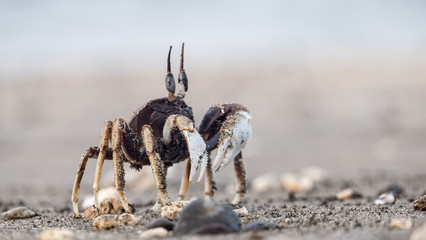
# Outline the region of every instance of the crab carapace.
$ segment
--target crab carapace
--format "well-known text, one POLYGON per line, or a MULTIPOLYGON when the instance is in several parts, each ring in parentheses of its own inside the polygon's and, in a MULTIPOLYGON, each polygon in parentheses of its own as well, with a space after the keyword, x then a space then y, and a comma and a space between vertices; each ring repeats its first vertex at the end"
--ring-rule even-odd
POLYGON ((78 193, 86 165, 89 158, 97 158, 97 162, 93 187, 95 210, 99 209, 98 193, 100 188, 100 181, 104 160, 113 160, 115 187, 126 212, 130 212, 124 189, 125 185, 123 163, 128 162, 132 168, 139 170, 145 165, 150 165, 155 179, 157 190, 157 203, 151 208, 155 211, 159 211, 161 206, 169 202, 167 191, 166 179, 167 169, 174 164, 186 160, 186 165, 179 192, 178 200, 184 200, 188 187, 188 183, 194 179, 196 172, 200 168, 197 184, 205 174, 205 198, 212 198, 215 190, 215 184, 213 178, 213 172, 218 171, 234 160, 234 164, 237 181, 236 195, 233 201, 234 205, 239 203, 246 191, 246 180, 241 151, 251 136, 250 114, 245 107, 237 103, 215 105, 208 109, 202 120, 198 129, 195 127, 192 109, 183 100, 188 89, 188 79, 184 69, 184 44, 182 44, 180 71, 177 85, 171 72, 170 57, 172 47, 170 46, 167 61, 167 72, 165 83, 168 93, 167 97, 152 100, 135 112, 128 124, 122 117, 104 123, 102 128, 99 147, 93 146, 88 148, 83 155, 79 165, 73 188, 72 197, 73 209, 76 217, 79 217, 78 204, 78 193), (210 153, 217 148, 215 160, 211 164, 210 153))

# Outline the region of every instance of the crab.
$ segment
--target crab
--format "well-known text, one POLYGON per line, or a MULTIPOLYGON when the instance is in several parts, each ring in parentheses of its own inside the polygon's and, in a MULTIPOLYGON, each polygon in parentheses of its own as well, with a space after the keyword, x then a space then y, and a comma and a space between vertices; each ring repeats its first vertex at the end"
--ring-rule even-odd
POLYGON ((236 195, 232 203, 238 204, 246 192, 246 175, 241 152, 249 139, 252 131, 250 123, 251 116, 246 108, 239 103, 219 104, 210 107, 204 116, 198 128, 195 127, 192 109, 183 100, 188 89, 188 79, 184 69, 184 43, 182 49, 178 84, 175 83, 170 64, 171 45, 168 53, 165 83, 168 93, 167 97, 152 100, 134 113, 129 122, 120 117, 112 121, 105 121, 102 128, 99 147, 91 146, 84 153, 79 164, 73 188, 71 200, 75 217, 79 217, 78 202, 78 194, 81 182, 88 160, 92 158, 97 159, 93 188, 94 194, 94 209, 99 211, 98 193, 100 188, 100 181, 104 160, 112 160, 113 162, 115 188, 125 211, 130 212, 130 208, 126 196, 123 164, 127 162, 131 168, 138 170, 147 164, 151 167, 156 184, 157 192, 157 200, 152 210, 158 212, 162 206, 169 202, 167 191, 166 179, 167 169, 176 163, 187 161, 178 194, 178 200, 184 200, 188 188, 188 184, 193 181, 199 168, 199 175, 195 183, 199 183, 205 175, 205 190, 204 194, 206 199, 212 198, 216 189, 213 177, 213 172, 218 172, 233 160, 236 174, 236 195), (211 162, 211 152, 217 148, 215 160, 211 162))

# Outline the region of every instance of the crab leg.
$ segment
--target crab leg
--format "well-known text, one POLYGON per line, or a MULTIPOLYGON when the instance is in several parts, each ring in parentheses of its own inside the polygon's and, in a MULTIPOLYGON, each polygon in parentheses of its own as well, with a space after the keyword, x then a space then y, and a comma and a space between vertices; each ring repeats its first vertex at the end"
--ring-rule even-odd
POLYGON ((159 154, 154 151, 155 144, 154 141, 153 132, 152 128, 148 125, 143 125, 141 133, 145 147, 150 163, 151 168, 156 182, 157 188, 157 193, 158 195, 156 204, 151 208, 155 212, 159 212, 161 205, 167 204, 169 200, 166 189, 167 188, 166 181, 165 168, 163 163, 160 158, 159 154))
POLYGON ((184 199, 188 189, 189 177, 191 166, 191 161, 192 160, 188 159, 185 166, 184 174, 181 180, 181 183, 178 195, 178 199, 176 200, 180 201, 184 199))
POLYGON ((251 135, 252 130, 249 122, 251 118, 250 114, 245 111, 239 111, 235 113, 228 116, 222 126, 220 130, 220 137, 218 147, 218 151, 214 161, 212 169, 217 172, 219 171, 233 160, 241 151, 249 139, 251 135))
POLYGON ((204 196, 205 194, 205 199, 212 199, 214 195, 214 190, 216 190, 215 182, 213 179, 213 172, 211 166, 211 161, 210 154, 209 156, 206 173, 205 184, 205 191, 204 196))
POLYGON ((168 117, 164 126, 163 131, 163 137, 166 144, 171 143, 171 133, 174 129, 178 128, 185 139, 187 144, 191 162, 191 167, 189 177, 189 182, 192 182, 199 165, 201 165, 201 168, 198 180, 195 182, 197 183, 201 180, 205 172, 208 160, 205 142, 201 136, 197 131, 194 126, 193 122, 188 118, 184 116, 175 114, 168 117))
POLYGON ((73 210, 76 218, 80 217, 79 213, 78 206, 78 193, 80 188, 80 184, 89 158, 94 158, 98 157, 99 152, 99 148, 97 147, 89 147, 85 152, 82 157, 78 167, 77 174, 74 182, 72 195, 71 199, 73 206, 73 210))
POLYGON ((244 167, 244 165, 242 159, 242 154, 241 152, 235 157, 234 162, 234 167, 236 175, 237 180, 236 185, 237 190, 236 191, 236 195, 232 202, 232 204, 238 204, 241 200, 246 192, 247 185, 246 178, 246 173, 244 167))
POLYGON ((125 172, 123 167, 124 157, 123 152, 121 148, 122 144, 122 138, 124 134, 124 130, 127 124, 123 118, 118 118, 113 122, 112 137, 113 161, 115 184, 116 189, 119 196, 124 209, 126 212, 130 212, 130 210, 125 193, 124 189, 125 185, 125 178, 124 180, 125 172))
POLYGON ((99 147, 100 151, 98 156, 94 182, 93 186, 94 196, 94 204, 96 211, 99 211, 99 205, 98 194, 100 187, 100 182, 101 174, 104 162, 108 147, 108 143, 110 139, 113 124, 112 121, 106 121, 103 125, 102 130, 99 147))

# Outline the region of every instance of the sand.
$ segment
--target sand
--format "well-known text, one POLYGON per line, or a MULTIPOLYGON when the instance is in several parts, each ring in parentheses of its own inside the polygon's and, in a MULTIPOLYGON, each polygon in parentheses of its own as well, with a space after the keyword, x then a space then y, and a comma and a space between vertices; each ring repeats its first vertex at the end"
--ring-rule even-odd
MULTIPOLYGON (((249 215, 239 219, 243 225, 255 220, 264 220, 278 224, 279 228, 274 230, 256 233, 227 234, 220 237, 224 239, 372 239, 408 239, 412 231, 426 220, 426 212, 413 211, 413 201, 426 191, 422 184, 426 181, 426 176, 422 175, 390 176, 383 174, 361 176, 349 179, 329 178, 315 185, 314 190, 308 193, 296 194, 294 198, 290 198, 289 193, 283 190, 268 192, 260 194, 250 191, 241 204, 248 209, 249 215), (392 183, 397 183, 405 190, 395 204, 387 206, 378 206, 374 204, 374 200, 382 190, 392 183), (361 194, 361 198, 345 200, 338 200, 334 198, 334 194, 346 187, 351 187, 361 194), (389 224, 392 219, 412 219, 414 223, 413 228, 403 230, 390 228, 389 224)), ((135 215, 143 217, 143 224, 135 227, 126 226, 110 231, 94 231, 91 219, 75 219, 72 212, 70 198, 70 188, 15 188, 11 187, 2 190, 0 202, 0 212, 19 206, 27 206, 36 212, 38 216, 27 219, 0 221, 0 239, 33 239, 38 238, 40 233, 47 229, 69 229, 75 234, 73 239, 138 239, 141 232, 147 228, 144 226, 159 215, 149 211, 155 199, 155 191, 129 191, 129 198, 136 207, 135 215)), ((224 201, 229 201, 233 195, 224 186, 220 186, 215 200, 224 201)), ((171 196, 175 195, 178 184, 173 183, 169 185, 171 196)), ((216 236, 191 236, 191 239, 212 239, 216 236)), ((201 195, 202 191, 193 191, 192 195, 201 195)), ((171 235, 170 239, 176 238, 171 235)))

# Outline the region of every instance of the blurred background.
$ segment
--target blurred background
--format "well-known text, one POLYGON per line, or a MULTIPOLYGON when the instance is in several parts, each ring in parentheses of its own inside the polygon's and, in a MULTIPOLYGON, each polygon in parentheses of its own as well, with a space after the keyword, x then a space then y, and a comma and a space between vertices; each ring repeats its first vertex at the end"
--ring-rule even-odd
MULTIPOLYGON (((164 81, 168 48, 173 44, 172 69, 177 77, 181 43, 186 42, 185 66, 189 79, 189 90, 185 100, 193 108, 197 124, 211 104, 238 102, 249 108, 252 114, 253 136, 243 152, 249 179, 266 172, 279 173, 316 165, 334 175, 351 176, 367 173, 408 174, 423 173, 426 166, 426 3, 422 1, 282 1, 223 1, 212 2, 184 1, 0 1, 0 189, 9 186, 64 186, 71 189, 80 158, 87 147, 98 144, 102 122, 121 116, 128 119, 134 111, 151 99, 166 96, 164 81)), ((92 185, 95 161, 89 162, 83 184, 92 185)), ((222 174, 218 181, 232 177, 231 165, 222 174)))

